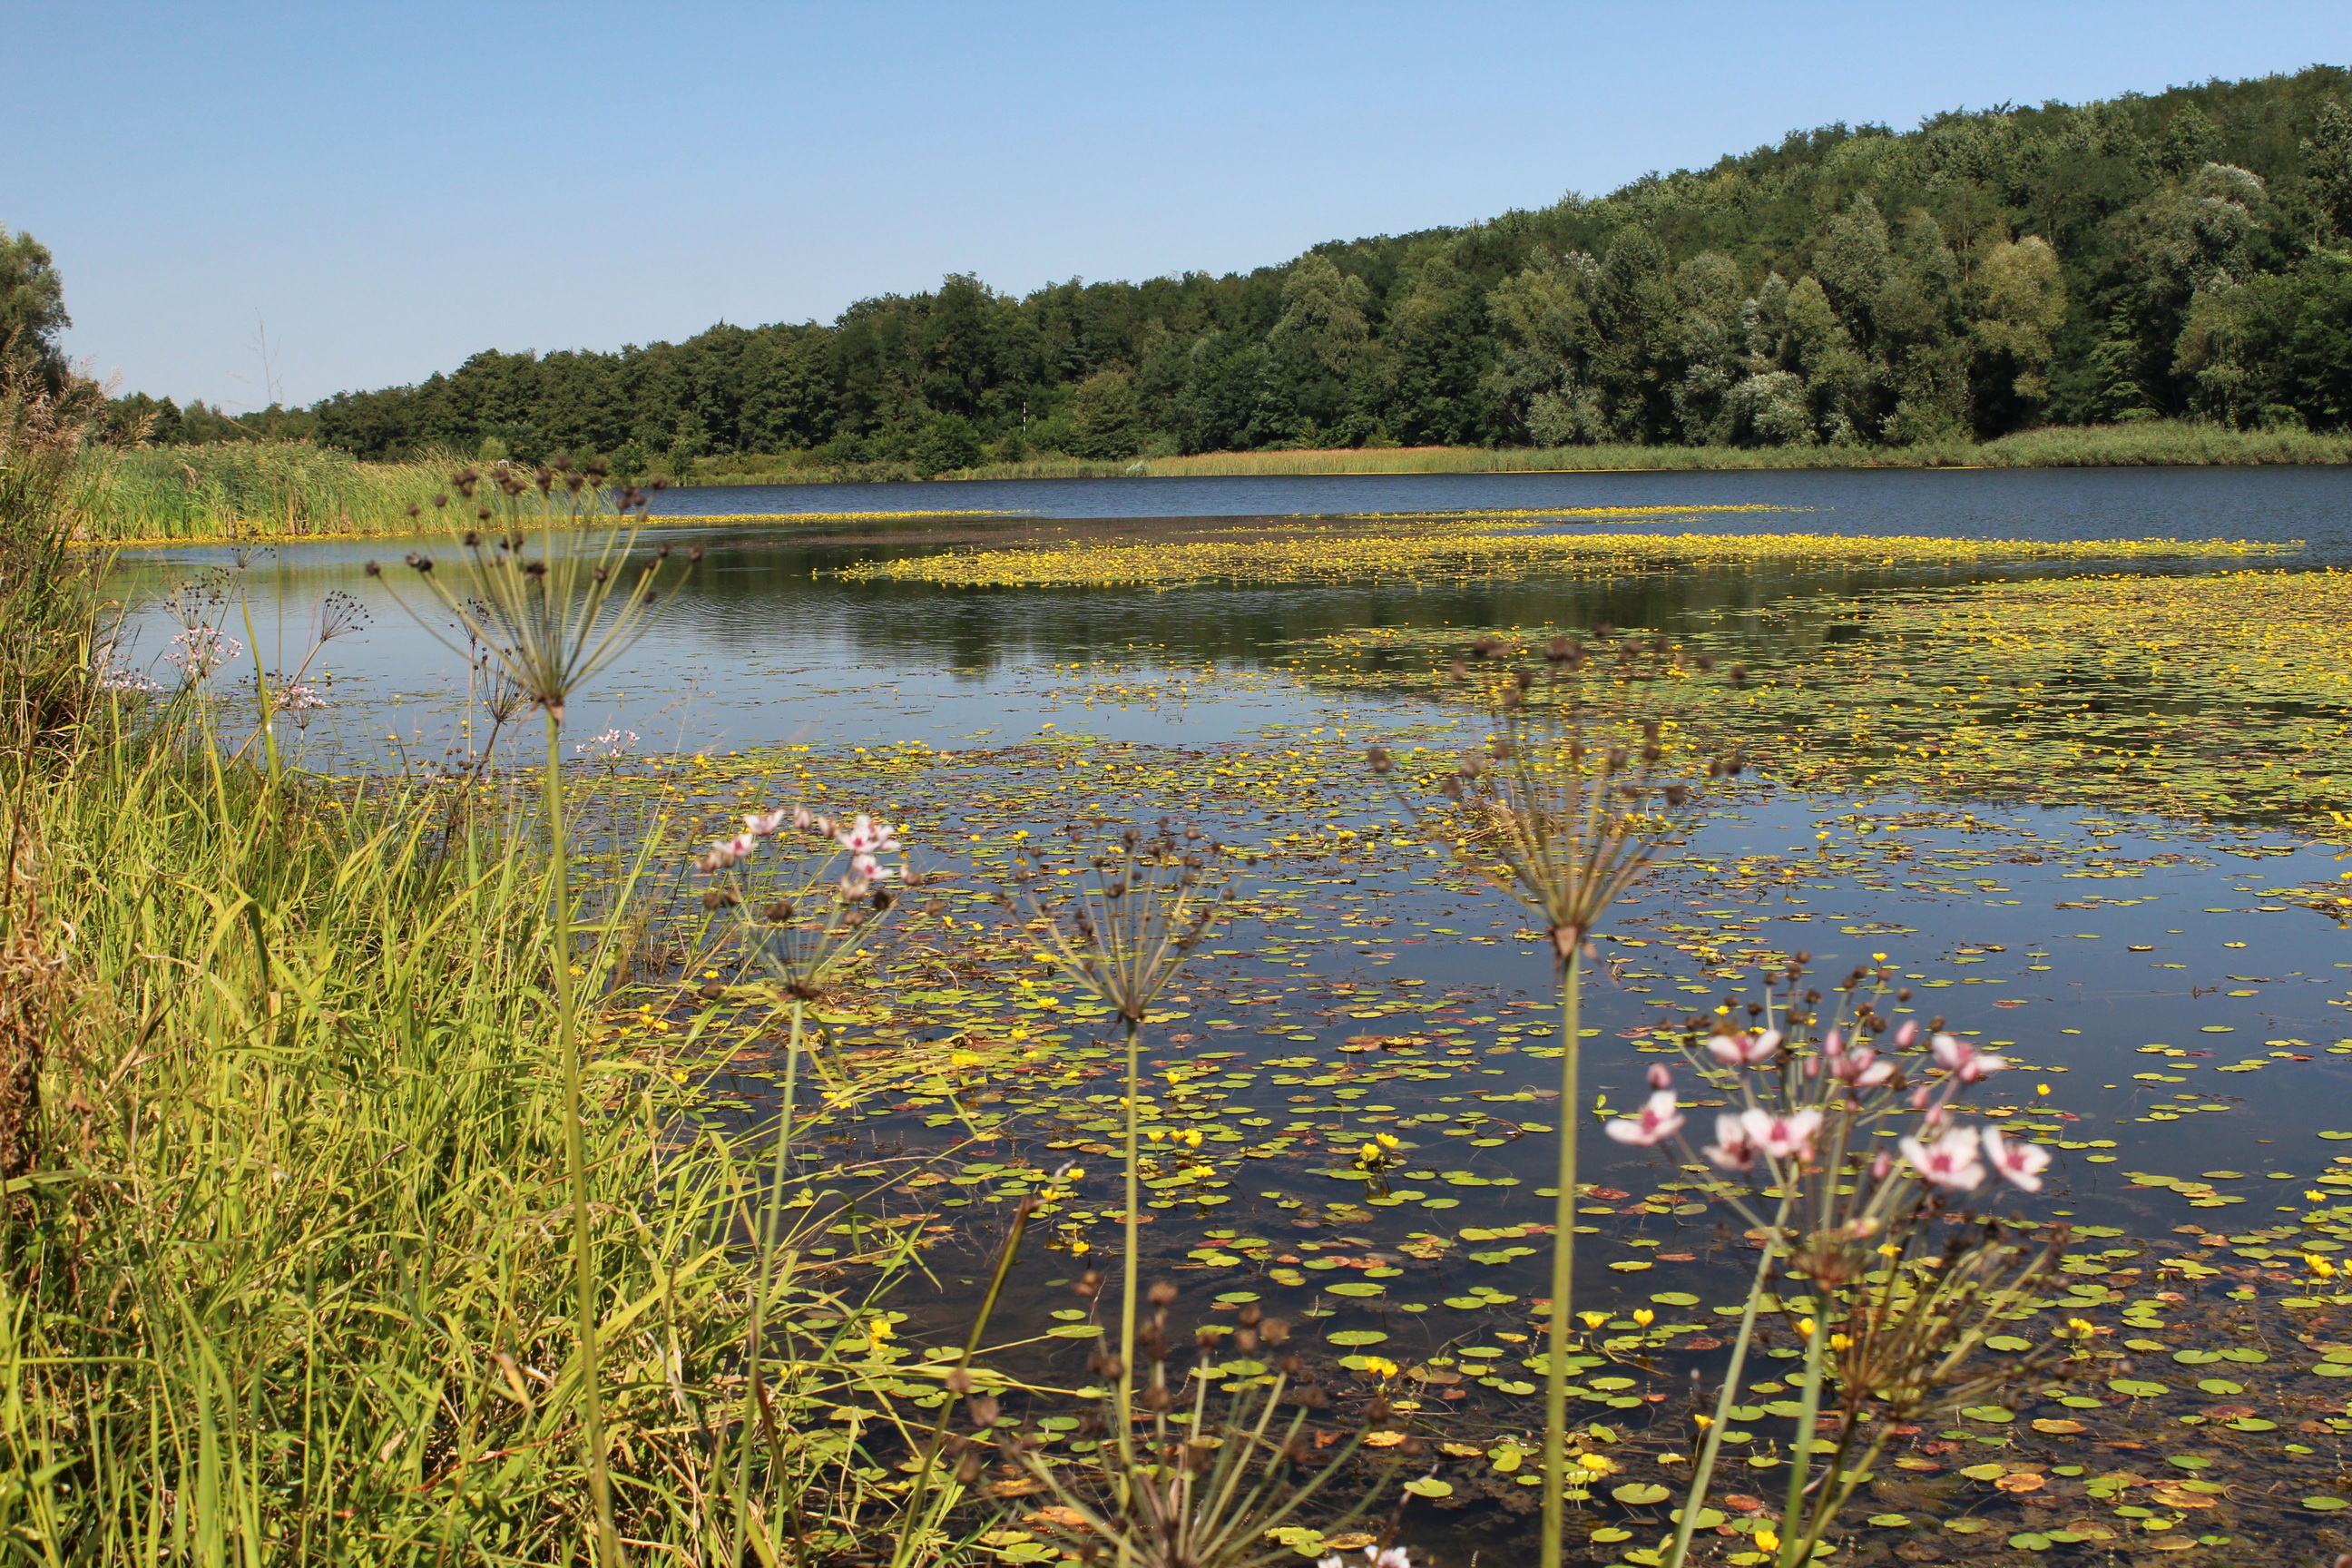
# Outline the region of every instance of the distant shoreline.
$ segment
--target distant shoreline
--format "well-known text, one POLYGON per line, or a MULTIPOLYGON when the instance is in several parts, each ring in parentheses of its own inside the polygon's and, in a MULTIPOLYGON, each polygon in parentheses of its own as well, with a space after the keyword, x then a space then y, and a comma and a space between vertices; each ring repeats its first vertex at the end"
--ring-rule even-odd
POLYGON ((2352 464, 2352 437, 2295 430, 2244 431, 2183 421, 2148 421, 2109 426, 2046 427, 1979 443, 1964 439, 1880 448, 1820 446, 1746 447, 1613 445, 1558 448, 1412 447, 1250 451, 1106 460, 1050 457, 923 475, 903 462, 831 465, 756 454, 704 460, 677 482, 691 487, 1013 479, 1532 473, 2118 467, 2331 466, 2352 464))

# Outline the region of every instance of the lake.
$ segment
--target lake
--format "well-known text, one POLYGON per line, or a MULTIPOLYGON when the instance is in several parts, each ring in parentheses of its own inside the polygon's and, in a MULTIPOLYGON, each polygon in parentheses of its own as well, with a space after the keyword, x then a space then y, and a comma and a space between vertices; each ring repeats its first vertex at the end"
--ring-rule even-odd
MULTIPOLYGON (((1931 1015, 2015 1060, 1978 1100, 2056 1154, 2050 1187, 2026 1208, 2094 1228, 2078 1274, 2121 1300, 2193 1248, 2229 1258, 2228 1286, 2273 1301, 2292 1290, 2293 1260, 2352 1238, 2352 1215, 2314 1188, 2352 1126, 2352 946, 2303 890, 2334 878, 2341 846, 2278 820, 2187 822, 2090 805, 1746 787, 1724 793, 1683 854, 1613 915, 1587 1008, 1586 1105, 1563 1109, 1544 1052, 1557 1016, 1534 931, 1507 900, 1444 876, 1358 761, 1370 737, 1466 738, 1465 717, 1402 687, 1331 679, 1312 641, 1336 633, 1611 623, 1676 632, 1762 624, 1792 600, 2108 570, 2113 563, 1715 568, 1665 575, 1441 584, 969 590, 824 576, 857 562, 982 545, 1195 536, 1202 527, 1339 513, 1766 503, 1783 511, 1698 516, 1694 530, 2100 541, 2158 536, 2308 542, 2283 571, 2352 562, 2352 473, 2335 468, 1345 477, 691 489, 661 496, 662 538, 707 552, 653 632, 572 710, 572 737, 635 731, 604 773, 719 828, 737 804, 808 794, 888 809, 928 866, 984 879, 1059 824, 1179 814, 1262 856, 1240 879, 1251 910, 1198 965, 1151 1035, 1154 1128, 1200 1135, 1202 1174, 1156 1203, 1149 1250, 1198 1315, 1248 1299, 1444 1375, 1467 1342, 1531 1333, 1524 1302, 1540 1294, 1556 1118, 1632 1106, 1662 1030, 1746 995, 1793 950, 1828 975, 1886 954, 1931 1015), (1347 1173, 1355 1148, 1385 1132, 1405 1148, 1390 1180, 1347 1173), (853 514, 921 509, 1002 515, 864 520, 853 514), (828 513, 766 523, 736 513, 828 513)), ((919 1086, 840 1119, 811 1169, 877 1178, 866 1205, 928 1204, 952 1229, 938 1299, 910 1304, 919 1324, 953 1332, 1010 1206, 1045 1166, 1093 1163, 1058 1238, 1114 1246, 1108 1041, 1077 998, 1003 934, 978 937, 962 980, 915 985, 888 1019, 844 1013, 839 1044, 870 1051, 955 1037, 994 1051, 971 1084, 919 1086), (940 1158, 962 1171, 948 1187, 887 1184, 940 1158)), ((159 653, 173 625, 153 601, 198 574, 285 672, 302 663, 325 595, 351 594, 373 619, 311 659, 332 695, 304 740, 312 762, 343 773, 462 753, 466 666, 362 571, 408 542, 139 551, 124 558, 140 658, 159 653)), ((1734 1301, 1742 1240, 1673 1161, 1587 1137, 1581 1179, 1597 1184, 1579 1300, 1625 1313, 1659 1297, 1734 1301)), ((1526 1423, 1528 1409, 1509 1370, 1426 1382, 1417 1405, 1468 1432, 1526 1423)), ((772 1067, 749 1058, 714 1087, 731 1114, 756 1118, 773 1103, 772 1067)), ((1045 1332, 1069 1298, 1040 1289, 1006 1309, 1006 1331, 1045 1332)), ((1621 1424, 1651 1419, 1640 1393, 1589 1396, 1621 1424)), ((1713 1365, 1711 1349, 1652 1348, 1670 1373, 1713 1365)), ((2237 1309, 2217 1293, 2179 1306, 2185 1327, 2237 1309)), ((1076 1255, 1048 1251, 1037 1271, 1066 1283, 1076 1255)), ((2009 1441, 1959 1426, 1951 1442, 2009 1441)))

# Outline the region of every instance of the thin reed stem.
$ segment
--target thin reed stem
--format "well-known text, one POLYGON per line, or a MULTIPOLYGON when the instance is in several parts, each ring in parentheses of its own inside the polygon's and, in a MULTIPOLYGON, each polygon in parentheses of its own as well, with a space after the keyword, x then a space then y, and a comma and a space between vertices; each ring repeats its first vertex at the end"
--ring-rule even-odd
POLYGON ((745 1404, 735 1489, 739 1507, 747 1507, 751 1492, 751 1464, 752 1448, 748 1437, 758 1421, 766 1320, 776 1273, 776 1259, 783 1188, 787 1180, 793 1121, 793 1075, 803 1033, 804 1001, 795 996, 792 1002, 790 1043, 782 1114, 777 1131, 769 1192, 762 1217, 759 1270, 745 1341, 745 1404))
POLYGON ((1139 1024, 1130 1016, 1125 1020, 1124 1215, 1124 1257, 1121 1285, 1120 1365, 1117 1399, 1122 1488, 1134 1465, 1133 1404, 1139 1261, 1139 1024))
MULTIPOLYGON (((1016 1258, 1037 1203, 1034 1194, 1024 1197, 1015 1213, 1013 1222, 956 1365, 968 1374, 1016 1258)), ((907 1553, 919 1509, 942 1448, 956 1401, 951 1397, 943 1401, 902 1511, 891 1561, 896 1568, 906 1568, 909 1562, 907 1553)))
POLYGON ((1580 1032, 1580 942, 1569 950, 1561 969, 1562 1025, 1561 1089, 1547 1383, 1541 1559, 1544 1568, 1557 1568, 1563 1559, 1567 1364, 1573 1276, 1577 1192, 1580 1032))
POLYGON ((551 707, 546 710, 545 796, 550 835, 551 929, 550 957, 565 1109, 565 1153, 571 1201, 577 1333, 581 1363, 583 1458, 588 1467, 594 1520, 595 1560, 609 1568, 624 1562, 614 1523, 601 1405, 596 1274, 591 1229, 584 1120, 584 1093, 572 980, 572 916, 568 875, 563 787, 561 768, 561 721, 551 707))
POLYGON ((1824 1343, 1829 1336, 1827 1291, 1818 1280, 1809 1281, 1813 1294, 1811 1332, 1807 1334, 1806 1381, 1790 1462, 1790 1473, 1781 1524, 1783 1535, 1776 1563, 1778 1568, 1795 1568, 1800 1531, 1797 1525, 1805 1496, 1821 1400, 1824 1343))
POLYGON ((1706 1433, 1664 1568, 1683 1568, 1697 1518, 1703 1509, 1729 1413, 1736 1401, 1780 1233, 1787 1218, 1790 1202, 1784 1198, 1765 1247, 1740 1319, 1739 1326, 1711 1422, 1706 1433))

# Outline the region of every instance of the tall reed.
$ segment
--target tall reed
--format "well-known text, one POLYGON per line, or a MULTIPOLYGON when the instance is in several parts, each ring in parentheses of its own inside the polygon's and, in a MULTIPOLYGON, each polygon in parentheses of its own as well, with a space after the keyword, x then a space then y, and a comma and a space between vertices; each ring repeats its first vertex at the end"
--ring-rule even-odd
POLYGON ((1091 852, 1064 878, 1037 859, 1025 859, 1015 879, 1034 931, 1065 972, 1116 1010, 1123 1030, 1125 1069, 1122 1102, 1124 1194, 1120 1340, 1116 1373, 1117 1442, 1123 1466, 1131 1471, 1134 1460, 1135 1368, 1141 1200, 1139 1173, 1140 1035, 1153 1000, 1172 982, 1223 912, 1225 872, 1223 848, 1193 829, 1177 830, 1164 819, 1152 835, 1130 826, 1114 844, 1091 852))
POLYGON ((415 530, 410 504, 434 489, 458 463, 438 456, 400 463, 369 462, 304 440, 227 442, 114 451, 89 447, 79 463, 73 491, 76 531, 89 541, 249 540, 405 533, 415 530))

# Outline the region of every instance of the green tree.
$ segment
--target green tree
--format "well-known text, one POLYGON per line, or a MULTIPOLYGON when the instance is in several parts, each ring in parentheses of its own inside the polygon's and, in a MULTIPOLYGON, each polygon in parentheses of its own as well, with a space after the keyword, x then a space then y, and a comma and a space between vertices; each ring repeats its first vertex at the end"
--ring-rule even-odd
POLYGON ((958 414, 940 414, 927 421, 911 447, 910 459, 918 475, 928 479, 942 472, 973 468, 982 461, 984 454, 982 442, 971 421, 958 414))
POLYGON ((1311 253, 1297 261, 1282 288, 1282 315, 1265 337, 1266 361, 1262 376, 1256 430, 1266 444, 1316 445, 1329 439, 1352 410, 1351 391, 1370 353, 1370 290, 1360 278, 1343 273, 1327 255, 1311 253))
POLYGON ((1980 408, 1992 411, 1979 416, 1979 426, 1994 432, 2029 419, 2050 396, 2048 374, 2055 354, 2053 334, 2067 314, 2067 299, 2059 260, 2046 241, 2032 236, 2019 241, 1997 243, 1986 251, 1973 279, 1978 312, 1971 331, 1983 367, 1977 378, 1980 408))
POLYGON ((2352 239, 2352 114, 2340 103, 2331 100, 2320 104, 2312 137, 2301 142, 2305 176, 2313 187, 2315 202, 2338 238, 2352 239))
POLYGON ((1121 368, 1108 368, 1089 376, 1076 387, 1072 402, 1068 450, 1073 457, 1099 460, 1131 458, 1141 449, 1144 435, 1133 374, 1121 368))
POLYGON ((68 371, 57 336, 71 324, 63 302, 62 282, 48 249, 21 229, 13 235, 0 223, 0 350, 34 358, 53 389, 64 382, 68 371))

